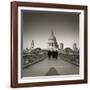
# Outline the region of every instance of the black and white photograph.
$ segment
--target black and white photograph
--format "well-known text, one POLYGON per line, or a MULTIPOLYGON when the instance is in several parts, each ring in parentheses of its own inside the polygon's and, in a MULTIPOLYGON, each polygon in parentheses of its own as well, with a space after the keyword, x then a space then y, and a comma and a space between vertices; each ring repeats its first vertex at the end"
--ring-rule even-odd
POLYGON ((22 67, 23 68, 22 73, 22 77, 30 77, 43 76, 68 75, 72 75, 79 74, 79 51, 79 17, 80 13, 68 12, 64 12, 44 11, 22 10, 22 27, 22 48, 23 48, 22 53, 23 58, 22 59, 23 64, 22 67))

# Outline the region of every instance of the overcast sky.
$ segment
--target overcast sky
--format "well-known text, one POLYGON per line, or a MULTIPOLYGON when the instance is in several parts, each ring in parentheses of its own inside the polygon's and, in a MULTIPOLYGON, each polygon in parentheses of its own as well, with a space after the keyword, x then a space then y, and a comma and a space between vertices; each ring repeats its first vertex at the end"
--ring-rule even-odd
POLYGON ((79 14, 75 13, 59 12, 47 12, 43 11, 45 12, 35 11, 22 11, 22 24, 23 40, 23 46, 24 50, 26 48, 30 48, 31 43, 32 39, 33 41, 34 39, 35 47, 46 48, 47 48, 48 39, 50 36, 52 31, 53 31, 56 37, 58 44, 62 43, 64 44, 64 48, 68 47, 72 48, 73 43, 77 43, 77 47, 79 44, 79 14))

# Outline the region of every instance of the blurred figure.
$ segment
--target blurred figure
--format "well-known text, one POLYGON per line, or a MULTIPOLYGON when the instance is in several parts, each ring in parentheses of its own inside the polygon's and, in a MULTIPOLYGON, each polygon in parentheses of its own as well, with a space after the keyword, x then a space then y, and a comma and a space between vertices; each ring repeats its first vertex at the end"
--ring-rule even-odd
POLYGON ((52 57, 54 60, 55 56, 55 51, 52 51, 52 57))
POLYGON ((56 50, 57 51, 52 51, 52 55, 53 59, 57 59, 58 57, 58 51, 56 50))
POLYGON ((58 51, 56 49, 55 53, 55 55, 56 53, 55 58, 58 59, 58 51))
POLYGON ((51 58, 51 51, 49 49, 48 54, 49 61, 51 58))

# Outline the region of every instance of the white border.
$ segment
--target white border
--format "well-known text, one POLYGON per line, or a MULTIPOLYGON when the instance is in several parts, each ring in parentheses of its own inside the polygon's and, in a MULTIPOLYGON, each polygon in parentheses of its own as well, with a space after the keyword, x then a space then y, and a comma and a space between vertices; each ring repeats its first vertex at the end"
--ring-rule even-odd
POLYGON ((71 9, 60 9, 46 8, 31 7, 18 7, 18 83, 29 83, 38 82, 53 81, 59 81, 74 80, 83 80, 84 78, 84 11, 83 10, 79 10, 73 9, 75 10, 71 9), (79 43, 80 47, 79 45, 80 49, 80 72, 79 73, 81 74, 77 75, 67 75, 53 76, 46 76, 32 77, 25 77, 21 79, 21 49, 20 51, 21 47, 20 49, 21 45, 21 10, 32 10, 47 11, 52 11, 56 12, 54 11, 63 12, 69 12, 82 13, 78 16, 80 16, 79 21, 80 21, 79 26, 80 26, 79 29, 79 43))

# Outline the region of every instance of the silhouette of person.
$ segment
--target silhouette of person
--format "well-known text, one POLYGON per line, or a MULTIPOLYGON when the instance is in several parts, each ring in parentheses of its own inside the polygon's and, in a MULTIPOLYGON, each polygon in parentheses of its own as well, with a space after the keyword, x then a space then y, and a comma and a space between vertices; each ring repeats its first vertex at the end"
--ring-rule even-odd
POLYGON ((48 54, 49 61, 51 58, 51 51, 49 49, 48 54))
POLYGON ((55 55, 53 50, 51 53, 53 60, 55 57, 55 55))
POLYGON ((58 51, 56 49, 55 53, 55 57, 57 60, 58 56, 58 51))

